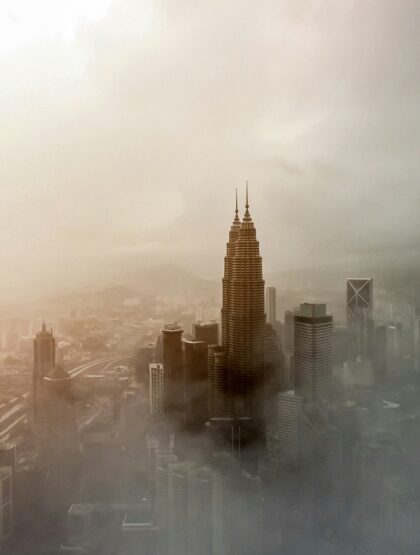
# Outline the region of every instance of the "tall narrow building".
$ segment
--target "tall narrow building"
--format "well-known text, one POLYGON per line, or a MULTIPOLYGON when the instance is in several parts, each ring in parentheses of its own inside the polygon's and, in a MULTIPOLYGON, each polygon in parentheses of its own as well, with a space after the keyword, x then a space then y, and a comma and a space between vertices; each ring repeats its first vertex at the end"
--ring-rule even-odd
POLYGON ((224 276, 222 282, 222 287, 223 301, 221 313, 222 329, 221 345, 226 346, 228 342, 229 330, 229 317, 231 298, 231 290, 232 266, 232 261, 235 254, 235 245, 238 237, 241 224, 238 213, 238 203, 237 190, 236 193, 236 206, 234 219, 229 234, 229 238, 226 250, 226 255, 224 261, 224 276))
POLYGON ((333 365, 333 323, 332 316, 326 314, 326 304, 303 303, 299 314, 295 314, 294 318, 295 322, 294 332, 295 338, 295 392, 306 401, 312 403, 329 403, 333 365))
POLYGON ((228 372, 228 388, 234 416, 251 416, 257 419, 262 418, 263 387, 264 373, 264 341, 265 323, 264 300, 264 281, 262 275, 262 260, 259 250, 259 243, 256 237, 256 230, 249 211, 248 192, 247 187, 245 213, 237 233, 237 238, 231 249, 231 255, 228 260, 229 278, 228 286, 227 303, 223 308, 227 319, 222 325, 222 337, 227 339, 227 354, 226 361, 228 372))
POLYGON ((176 323, 166 324, 162 330, 162 344, 164 376, 164 404, 165 412, 182 412, 184 407, 183 398, 184 378, 183 363, 182 340, 183 330, 180 325, 176 323))
POLYGON ((266 294, 266 304, 267 322, 275 327, 277 319, 276 314, 276 287, 267 287, 266 294))
POLYGON ((52 331, 47 330, 45 321, 43 321, 41 330, 36 335, 33 342, 34 361, 33 374, 33 409, 35 421, 38 418, 41 405, 42 405, 42 397, 44 378, 55 368, 55 360, 56 346, 52 331))

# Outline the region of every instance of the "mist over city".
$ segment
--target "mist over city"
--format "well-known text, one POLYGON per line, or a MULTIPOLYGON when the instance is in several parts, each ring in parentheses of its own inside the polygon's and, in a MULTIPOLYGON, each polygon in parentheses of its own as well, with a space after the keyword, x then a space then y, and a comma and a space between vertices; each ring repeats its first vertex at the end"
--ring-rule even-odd
POLYGON ((0 257, 0 552, 9 555, 54 555, 64 553, 95 555, 412 555, 420 553, 420 401, 420 248, 419 233, 420 5, 416 0, 390 1, 271 0, 218 2, 181 0, 4 0, 0 6, 0 257))

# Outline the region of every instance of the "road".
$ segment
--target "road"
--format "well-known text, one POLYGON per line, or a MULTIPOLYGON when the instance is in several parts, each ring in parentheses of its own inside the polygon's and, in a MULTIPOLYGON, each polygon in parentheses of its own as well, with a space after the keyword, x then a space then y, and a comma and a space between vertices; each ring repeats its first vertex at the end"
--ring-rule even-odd
MULTIPOLYGON (((27 399, 30 393, 27 392, 19 398, 12 399, 9 404, 9 408, 0 416, 0 441, 6 441, 14 436, 19 429, 28 422, 27 405, 27 399)), ((87 371, 97 371, 104 372, 110 367, 130 358, 130 356, 109 356, 85 363, 74 368, 68 371, 69 375, 74 378, 82 374, 87 371)))

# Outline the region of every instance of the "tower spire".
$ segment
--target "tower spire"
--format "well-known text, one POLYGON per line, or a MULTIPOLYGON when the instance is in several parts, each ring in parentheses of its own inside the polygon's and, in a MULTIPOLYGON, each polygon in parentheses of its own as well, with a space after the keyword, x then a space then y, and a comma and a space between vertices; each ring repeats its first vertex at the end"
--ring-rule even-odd
POLYGON ((236 197, 235 212, 234 223, 236 223, 240 222, 240 220, 238 214, 238 190, 236 187, 236 197))
POLYGON ((251 216, 249 210, 249 205, 248 186, 248 181, 246 181, 246 198, 245 211, 243 220, 246 221, 251 221, 251 216))

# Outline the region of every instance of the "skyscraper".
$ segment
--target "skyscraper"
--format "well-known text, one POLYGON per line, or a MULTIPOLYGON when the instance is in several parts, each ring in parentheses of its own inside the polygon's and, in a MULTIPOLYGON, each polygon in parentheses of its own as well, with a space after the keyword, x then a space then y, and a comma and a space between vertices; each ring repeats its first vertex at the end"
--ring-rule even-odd
POLYGON ((52 371, 55 366, 55 358, 56 346, 52 331, 47 331, 45 320, 43 321, 41 330, 36 335, 33 342, 34 363, 33 372, 33 408, 35 421, 38 419, 40 408, 42 404, 43 378, 52 371))
POLYGON ((163 361, 165 384, 164 390, 165 398, 165 411, 176 412, 183 409, 183 394, 184 380, 183 363, 182 340, 183 329, 176 323, 165 325, 162 331, 162 339, 163 361))
POLYGON ((266 306, 267 322, 273 326, 275 326, 276 322, 276 287, 267 287, 266 294, 266 306))
POLYGON ((259 250, 259 244, 256 237, 256 230, 249 211, 248 192, 247 187, 245 213, 237 233, 236 241, 228 246, 228 287, 227 304, 223 304, 223 314, 228 317, 222 320, 222 336, 227 342, 227 350, 228 386, 234 414, 240 416, 252 416, 258 419, 262 417, 261 397, 263 393, 262 389, 264 373, 264 340, 265 324, 264 301, 264 281, 262 275, 262 260, 259 250))
POLYGON ((149 363, 149 412, 150 416, 160 415, 164 413, 164 368, 162 364, 158 363, 149 363))
POLYGON ((193 323, 193 336, 196 341, 205 341, 206 345, 217 344, 219 343, 219 326, 218 322, 212 321, 198 321, 193 323))
POLYGON ((183 339, 184 361, 185 391, 185 419, 188 426, 194 428, 204 425, 208 416, 208 380, 207 369, 208 349, 205 341, 192 341, 183 339))
POLYGON ((229 232, 229 238, 226 249, 226 255, 224 261, 224 276, 222 280, 222 295, 223 297, 221 314, 222 328, 222 335, 221 342, 222 346, 226 346, 228 344, 229 334, 229 316, 231 300, 232 261, 235 254, 235 245, 238 237, 241 224, 238 213, 238 203, 237 190, 236 192, 236 206, 234 219, 229 232))
POLYGON ((369 356, 371 345, 373 325, 373 282, 372 278, 347 278, 347 321, 351 331, 354 352, 353 356, 365 359, 369 356))
POLYGON ((318 304, 302 303, 300 314, 295 314, 295 385, 296 393, 307 401, 314 403, 327 402, 329 401, 333 364, 333 325, 332 316, 326 314, 326 304, 318 304))
POLYGON ((213 433, 224 438, 225 446, 236 443, 247 449, 251 444, 255 446, 264 439, 264 349, 265 324, 264 301, 264 281, 262 277, 262 261, 259 251, 259 244, 256 238, 256 230, 249 211, 247 187, 245 211, 242 223, 239 219, 237 199, 234 220, 230 230, 224 266, 222 320, 222 345, 213 345, 209 347, 208 365, 209 387, 209 409, 213 433), (235 434, 237 429, 239 436, 238 441, 232 439, 235 434))

